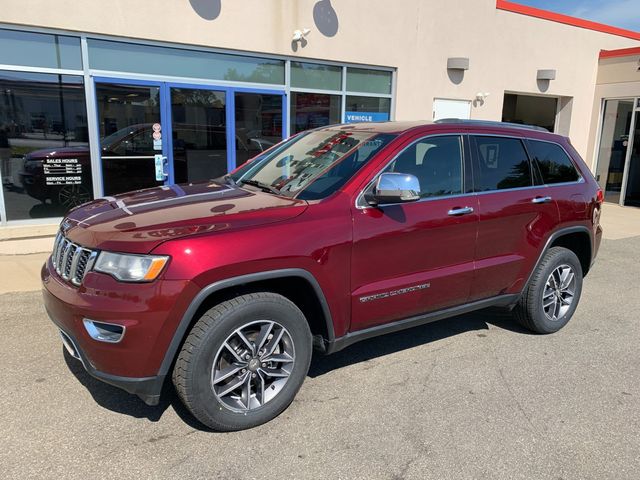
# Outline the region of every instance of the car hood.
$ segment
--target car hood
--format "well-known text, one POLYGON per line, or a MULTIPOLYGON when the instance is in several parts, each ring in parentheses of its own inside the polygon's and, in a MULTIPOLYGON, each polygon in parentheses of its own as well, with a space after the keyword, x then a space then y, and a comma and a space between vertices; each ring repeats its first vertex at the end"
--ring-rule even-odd
POLYGON ((259 191, 251 191, 214 182, 158 187, 99 199, 80 206, 70 212, 60 227, 70 240, 88 248, 133 253, 148 253, 161 243, 171 239, 210 232, 221 232, 244 227, 256 226, 286 220, 300 215, 307 207, 306 202, 259 191))

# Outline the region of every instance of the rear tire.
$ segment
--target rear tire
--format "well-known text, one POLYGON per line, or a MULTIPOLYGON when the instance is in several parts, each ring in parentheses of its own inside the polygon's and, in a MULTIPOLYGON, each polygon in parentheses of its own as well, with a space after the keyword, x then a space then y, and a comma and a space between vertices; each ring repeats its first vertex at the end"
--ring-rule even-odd
POLYGON ((570 250, 560 247, 552 247, 547 251, 538 265, 513 312, 516 319, 526 328, 536 333, 545 334, 557 332, 567 324, 576 310, 581 295, 583 276, 581 264, 577 256, 570 250))
POLYGON ((219 431, 235 431, 254 427, 276 418, 293 400, 307 375, 312 353, 312 336, 306 319, 296 305, 281 295, 266 292, 243 295, 222 303, 208 310, 196 323, 189 334, 178 357, 173 373, 173 382, 180 398, 192 414, 206 426, 219 431))

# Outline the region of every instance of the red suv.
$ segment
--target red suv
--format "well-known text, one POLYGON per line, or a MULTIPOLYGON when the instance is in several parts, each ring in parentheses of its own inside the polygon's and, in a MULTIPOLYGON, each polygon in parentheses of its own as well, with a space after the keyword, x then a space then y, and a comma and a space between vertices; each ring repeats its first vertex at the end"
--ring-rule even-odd
POLYGON ((157 404, 165 377, 170 376, 181 399, 199 421, 216 430, 236 430, 255 426, 274 418, 292 402, 306 375, 314 347, 324 353, 332 353, 360 340, 491 306, 509 307, 522 324, 537 333, 554 333, 567 323, 577 308, 583 280, 596 255, 601 240, 600 218, 602 191, 567 138, 531 127, 490 122, 448 120, 434 123, 389 122, 332 126, 302 133, 279 144, 219 180, 206 183, 160 187, 96 200, 73 209, 61 224, 52 255, 43 268, 44 303, 70 354, 80 360, 90 375, 141 397, 149 405, 157 404))

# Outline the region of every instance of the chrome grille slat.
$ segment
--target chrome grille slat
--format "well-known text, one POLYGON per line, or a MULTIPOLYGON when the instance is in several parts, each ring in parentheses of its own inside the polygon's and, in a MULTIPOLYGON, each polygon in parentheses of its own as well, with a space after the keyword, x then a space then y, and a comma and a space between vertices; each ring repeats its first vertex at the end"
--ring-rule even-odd
POLYGON ((51 263, 57 274, 61 276, 64 280, 69 281, 76 286, 81 285, 85 275, 92 267, 98 252, 83 247, 70 241, 60 232, 54 241, 54 245, 51 257, 51 263))
POLYGON ((62 254, 62 259, 60 263, 60 272, 59 272, 64 279, 68 279, 66 272, 67 261, 69 257, 69 255, 73 245, 70 241, 66 240, 66 241, 62 254))

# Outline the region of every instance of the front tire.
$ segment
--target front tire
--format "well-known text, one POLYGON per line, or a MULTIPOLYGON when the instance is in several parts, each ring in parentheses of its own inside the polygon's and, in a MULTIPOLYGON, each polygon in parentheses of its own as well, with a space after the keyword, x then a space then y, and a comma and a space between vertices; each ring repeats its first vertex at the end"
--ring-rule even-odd
POLYGON ((173 373, 173 382, 182 401, 194 416, 206 426, 219 431, 235 431, 254 427, 277 417, 293 400, 307 375, 312 353, 312 338, 307 321, 296 305, 281 295, 266 292, 243 295, 222 303, 210 309, 198 320, 189 334, 178 357, 173 373))
POLYGON ((524 327, 536 333, 545 334, 557 332, 567 324, 576 310, 581 294, 583 279, 583 274, 581 264, 577 256, 570 250, 560 247, 552 247, 546 253, 534 272, 531 279, 514 310, 515 317, 524 327))

